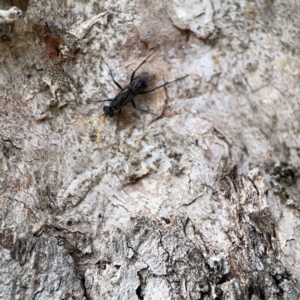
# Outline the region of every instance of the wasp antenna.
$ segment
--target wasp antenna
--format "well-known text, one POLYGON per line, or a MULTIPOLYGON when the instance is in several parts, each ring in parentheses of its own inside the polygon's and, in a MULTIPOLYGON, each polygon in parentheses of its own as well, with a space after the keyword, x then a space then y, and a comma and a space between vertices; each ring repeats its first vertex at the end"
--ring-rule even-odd
POLYGON ((103 114, 101 115, 102 119, 98 128, 97 135, 97 139, 98 149, 100 145, 100 136, 102 129, 104 123, 106 118, 106 114, 103 114))
POLYGON ((80 122, 78 123, 68 124, 74 126, 83 125, 93 122, 93 121, 98 119, 102 117, 103 115, 103 114, 101 115, 96 117, 88 120, 86 121, 80 122))

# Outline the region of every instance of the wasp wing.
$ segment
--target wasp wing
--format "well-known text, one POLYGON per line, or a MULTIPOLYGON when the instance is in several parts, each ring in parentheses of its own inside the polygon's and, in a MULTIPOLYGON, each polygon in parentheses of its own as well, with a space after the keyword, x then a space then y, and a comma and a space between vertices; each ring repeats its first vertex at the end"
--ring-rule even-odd
POLYGON ((132 101, 135 96, 136 96, 145 90, 147 86, 148 86, 151 79, 150 75, 147 73, 142 73, 133 79, 133 81, 124 88, 114 99, 111 103, 111 107, 114 111, 118 111, 119 110, 128 103, 132 101))

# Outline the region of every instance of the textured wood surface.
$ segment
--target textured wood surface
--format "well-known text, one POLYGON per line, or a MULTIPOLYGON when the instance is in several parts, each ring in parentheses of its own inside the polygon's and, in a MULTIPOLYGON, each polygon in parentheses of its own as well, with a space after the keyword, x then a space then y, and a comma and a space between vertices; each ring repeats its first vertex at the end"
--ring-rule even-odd
POLYGON ((23 0, 19 1, 4 1, 0 9, 0 16, 7 16, 11 6, 16 6, 23 14, 0 23, 0 299, 206 299, 299 299, 300 260, 299 175, 300 160, 299 113, 299 45, 300 5, 295 1, 161 1, 23 0), (97 121, 85 126, 70 126, 102 114, 104 104, 91 101, 112 98, 118 93, 103 58, 111 68, 116 80, 124 87, 128 84, 132 71, 152 52, 155 52, 137 73, 146 71, 153 77, 149 89, 188 74, 191 76, 135 99, 137 107, 148 110, 159 116, 138 112, 130 104, 123 108, 118 129, 116 117, 106 119, 101 135, 100 147, 96 144, 97 121))

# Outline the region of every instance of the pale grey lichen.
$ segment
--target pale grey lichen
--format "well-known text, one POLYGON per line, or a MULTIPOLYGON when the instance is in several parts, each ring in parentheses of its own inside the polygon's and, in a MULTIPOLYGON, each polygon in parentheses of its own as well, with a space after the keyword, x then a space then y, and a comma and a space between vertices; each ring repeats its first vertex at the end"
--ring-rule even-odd
POLYGON ((2 24, 11 23, 19 18, 21 18, 23 17, 23 13, 19 8, 15 7, 12 7, 7 10, 0 10, 0 24, 2 24))

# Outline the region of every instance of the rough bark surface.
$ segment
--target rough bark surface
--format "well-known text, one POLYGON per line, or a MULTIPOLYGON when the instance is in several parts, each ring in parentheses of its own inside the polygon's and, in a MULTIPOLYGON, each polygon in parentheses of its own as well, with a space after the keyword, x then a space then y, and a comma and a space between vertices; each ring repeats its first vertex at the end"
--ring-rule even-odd
POLYGON ((300 213, 299 157, 300 153, 300 102, 299 95, 300 3, 291 0, 263 1, 171 0, 167 1, 19 0, 3 0, 0 4, 0 218, 0 299, 9 299, 300 299, 300 213), (154 55, 137 72, 147 71, 153 77, 149 89, 187 74, 191 76, 150 93, 136 98, 137 107, 148 110, 159 116, 141 113, 129 105, 123 109, 117 129, 117 117, 107 118, 102 131, 100 147, 96 143, 97 121, 85 126, 69 125, 101 115, 103 104, 91 101, 112 98, 119 92, 110 76, 105 60, 112 70, 116 80, 124 87, 129 82, 132 71, 154 50, 154 55))

